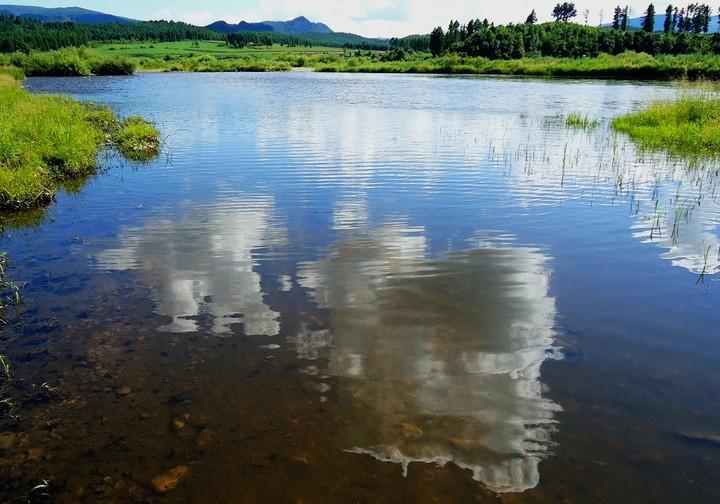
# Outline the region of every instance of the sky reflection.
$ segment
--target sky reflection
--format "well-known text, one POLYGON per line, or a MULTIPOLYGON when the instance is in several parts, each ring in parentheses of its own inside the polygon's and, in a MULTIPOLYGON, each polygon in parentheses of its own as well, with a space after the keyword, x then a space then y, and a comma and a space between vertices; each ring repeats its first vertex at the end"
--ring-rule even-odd
POLYGON ((284 230, 272 226, 273 199, 262 195, 216 201, 211 207, 198 208, 177 220, 157 220, 144 227, 122 229, 119 246, 95 254, 96 267, 105 270, 140 270, 155 296, 157 313, 171 318, 171 322, 162 326, 160 330, 182 333, 200 329, 200 319, 209 317, 212 332, 219 335, 231 334, 231 325, 243 323, 245 334, 253 335, 276 336, 280 330, 278 313, 269 308, 265 301, 260 276, 256 271, 260 249, 285 242, 284 230))
MULTIPOLYGON (((305 327, 292 339, 300 358, 308 361, 307 374, 339 378, 338 399, 361 412, 342 433, 345 449, 402 465, 405 474, 411 462, 443 463, 452 462, 471 471, 474 478, 497 492, 524 491, 539 484, 538 463, 549 454, 559 405, 542 396, 541 366, 547 359, 559 357, 553 346, 553 329, 556 312, 555 301, 549 294, 549 259, 538 249, 478 240, 474 249, 427 261, 425 244, 420 229, 393 224, 371 230, 334 247, 326 260, 301 264, 298 280, 318 305, 330 311, 330 328, 317 330, 305 327)), ((327 394, 329 385, 317 389, 327 394)))

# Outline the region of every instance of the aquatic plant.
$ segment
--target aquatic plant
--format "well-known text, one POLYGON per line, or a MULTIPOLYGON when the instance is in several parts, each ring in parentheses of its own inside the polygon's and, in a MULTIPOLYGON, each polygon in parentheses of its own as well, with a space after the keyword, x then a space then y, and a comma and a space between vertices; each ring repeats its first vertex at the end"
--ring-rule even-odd
POLYGON ((0 368, 5 376, 7 380, 11 379, 11 370, 10 363, 8 357, 4 355, 0 355, 0 368))
POLYGON ((138 116, 131 116, 122 121, 112 135, 112 141, 116 148, 128 159, 135 161, 146 161, 158 155, 160 148, 160 139, 158 130, 153 124, 138 116))
POLYGON ((625 133, 643 148, 667 151, 674 154, 689 156, 717 156, 720 152, 720 96, 706 93, 705 94, 685 95, 673 101, 657 101, 640 110, 615 118, 612 122, 612 126, 615 130, 625 133))
POLYGON ((587 130, 596 128, 599 124, 599 121, 596 119, 592 119, 587 116, 575 113, 571 113, 565 117, 565 125, 570 128, 583 129, 587 130))

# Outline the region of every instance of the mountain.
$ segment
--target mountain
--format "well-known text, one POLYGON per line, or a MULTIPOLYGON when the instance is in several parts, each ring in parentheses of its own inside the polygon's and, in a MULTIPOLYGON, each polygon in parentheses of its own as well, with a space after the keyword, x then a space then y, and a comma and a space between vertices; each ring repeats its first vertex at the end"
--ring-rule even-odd
POLYGON ((227 23, 224 21, 217 21, 205 27, 211 30, 224 33, 230 33, 247 31, 252 32, 273 32, 286 35, 325 34, 330 34, 335 33, 327 25, 320 23, 314 23, 302 16, 289 21, 265 21, 258 23, 250 23, 243 21, 235 25, 227 23))
POLYGON ((260 23, 250 23, 243 21, 237 24, 230 24, 224 21, 217 21, 205 27, 213 31, 224 33, 247 32, 273 32, 274 28, 268 24, 260 23))
MULTIPOLYGON (((644 21, 644 17, 628 18, 628 25, 630 29, 642 29, 644 21)), ((665 12, 656 14, 655 19, 655 31, 660 32, 664 31, 665 12)), ((718 27, 719 16, 713 16, 710 18, 709 31, 711 33, 719 32, 718 27)), ((612 24, 603 24, 603 27, 610 28, 612 24)))
POLYGON ((303 16, 287 21, 263 21, 262 24, 271 26, 276 32, 288 35, 295 35, 311 33, 333 33, 333 31, 326 25, 322 23, 313 23, 303 16))
POLYGON ((129 23, 134 22, 134 20, 77 7, 49 8, 30 6, 8 5, 0 5, 0 13, 21 17, 25 17, 44 22, 75 22, 83 24, 118 23, 129 23))

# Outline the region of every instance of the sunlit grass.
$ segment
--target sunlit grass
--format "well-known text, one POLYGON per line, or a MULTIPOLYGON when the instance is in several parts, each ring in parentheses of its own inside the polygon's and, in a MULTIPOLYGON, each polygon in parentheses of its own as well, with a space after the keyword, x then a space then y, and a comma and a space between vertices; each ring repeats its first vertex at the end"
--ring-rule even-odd
POLYGON ((676 154, 694 156, 712 155, 717 156, 720 152, 720 96, 712 94, 685 95, 674 101, 655 102, 643 109, 614 119, 611 125, 618 131, 626 133, 640 146, 648 149, 663 150, 676 154))
POLYGON ((117 145, 122 154, 131 154, 132 159, 146 159, 157 154, 159 146, 159 134, 153 125, 137 118, 120 123, 109 108, 86 104, 66 97, 47 95, 33 95, 18 86, 14 78, 9 73, 0 73, 0 208, 20 209, 36 206, 49 200, 63 180, 78 178, 94 172, 97 166, 97 153, 106 145, 117 145))
POLYGON ((118 127, 117 130, 113 135, 113 141, 117 149, 128 159, 135 161, 145 161, 154 157, 159 153, 160 147, 160 140, 158 131, 155 126, 138 116, 127 117, 118 127))

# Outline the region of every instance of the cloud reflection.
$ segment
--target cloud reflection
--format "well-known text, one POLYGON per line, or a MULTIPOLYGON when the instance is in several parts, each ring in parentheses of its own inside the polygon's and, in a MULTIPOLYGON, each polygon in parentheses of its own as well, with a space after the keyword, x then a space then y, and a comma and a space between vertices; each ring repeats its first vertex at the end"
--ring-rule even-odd
POLYGON ((310 361, 307 373, 312 375, 337 377, 338 396, 360 412, 342 434, 347 450, 400 464, 406 473, 411 462, 452 463, 472 471, 473 477, 497 492, 524 491, 539 484, 539 462, 548 455, 559 405, 542 396, 541 367, 546 359, 559 357, 553 346, 553 327, 556 314, 555 300, 549 296, 548 258, 538 249, 477 240, 475 249, 434 260, 426 259, 426 245, 422 230, 397 223, 366 232, 335 247, 327 260, 301 264, 297 280, 320 306, 330 310, 330 328, 318 331, 305 327, 293 338, 299 357, 310 361))
POLYGON ((245 334, 273 336, 280 332, 278 313, 270 309, 265 302, 259 273, 254 270, 262 248, 283 243, 286 239, 282 231, 278 232, 272 222, 273 199, 265 196, 248 197, 241 199, 226 199, 217 201, 210 207, 194 207, 191 216, 174 220, 155 221, 142 228, 127 228, 121 232, 119 247, 103 251, 95 255, 97 268, 109 270, 140 270, 154 293, 158 314, 171 317, 172 321, 159 329, 171 332, 191 332, 199 329, 201 318, 210 319, 214 334, 228 334, 232 324, 243 323, 245 334))

